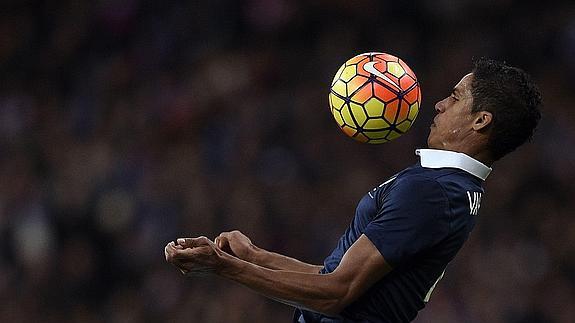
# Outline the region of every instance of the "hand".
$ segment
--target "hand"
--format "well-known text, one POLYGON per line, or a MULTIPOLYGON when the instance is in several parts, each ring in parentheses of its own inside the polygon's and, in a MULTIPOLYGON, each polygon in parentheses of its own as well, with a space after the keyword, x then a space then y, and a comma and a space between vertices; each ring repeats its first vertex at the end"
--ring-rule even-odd
POLYGON ((250 262, 254 262, 254 259, 257 253, 260 249, 254 245, 248 237, 241 232, 237 230, 234 231, 221 233, 214 241, 219 248, 243 260, 250 262))
POLYGON ((166 261, 177 267, 183 274, 196 274, 218 272, 225 267, 223 257, 225 253, 206 237, 199 237, 197 238, 178 238, 178 245, 173 242, 168 243, 165 248, 165 253, 166 261))
MULTIPOLYGON (((229 232, 224 232, 214 239, 214 242, 218 248, 230 254, 248 262, 252 262, 256 254, 260 249, 253 244, 250 239, 241 232, 237 230, 229 232)), ((193 246, 187 242, 192 240, 187 239, 183 242, 178 241, 179 245, 184 248, 189 248, 193 246)))

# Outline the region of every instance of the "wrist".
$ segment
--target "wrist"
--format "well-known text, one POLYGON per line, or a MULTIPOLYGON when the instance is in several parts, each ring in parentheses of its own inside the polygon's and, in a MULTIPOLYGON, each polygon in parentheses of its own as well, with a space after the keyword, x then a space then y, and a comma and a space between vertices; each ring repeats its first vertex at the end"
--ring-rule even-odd
POLYGON ((222 264, 219 269, 217 273, 219 275, 226 278, 232 278, 238 275, 241 271, 242 265, 246 263, 244 260, 228 255, 224 255, 222 258, 222 264))
POLYGON ((247 261, 258 265, 263 265, 266 263, 267 251, 256 246, 253 246, 251 251, 248 257, 248 259, 244 259, 247 261))

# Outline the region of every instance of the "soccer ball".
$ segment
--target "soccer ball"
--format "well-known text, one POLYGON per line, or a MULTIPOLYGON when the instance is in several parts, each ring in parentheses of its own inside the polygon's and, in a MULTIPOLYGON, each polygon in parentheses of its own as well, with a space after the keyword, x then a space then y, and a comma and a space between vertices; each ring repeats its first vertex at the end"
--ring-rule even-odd
POLYGON ((397 57, 389 54, 377 52, 371 52, 358 55, 345 62, 338 70, 331 84, 329 99, 331 111, 341 130, 347 135, 360 142, 376 144, 390 141, 400 136, 408 131, 417 117, 421 101, 421 92, 419 83, 416 76, 406 63, 397 57))

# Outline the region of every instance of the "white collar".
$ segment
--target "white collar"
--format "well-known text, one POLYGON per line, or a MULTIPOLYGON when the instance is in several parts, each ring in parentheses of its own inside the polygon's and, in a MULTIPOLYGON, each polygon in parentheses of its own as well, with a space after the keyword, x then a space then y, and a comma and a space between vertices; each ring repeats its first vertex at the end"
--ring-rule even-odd
POLYGON ((414 152, 421 158, 421 166, 427 168, 455 168, 463 170, 483 180, 487 178, 492 169, 479 161, 463 153, 445 150, 429 149, 418 149, 414 152))

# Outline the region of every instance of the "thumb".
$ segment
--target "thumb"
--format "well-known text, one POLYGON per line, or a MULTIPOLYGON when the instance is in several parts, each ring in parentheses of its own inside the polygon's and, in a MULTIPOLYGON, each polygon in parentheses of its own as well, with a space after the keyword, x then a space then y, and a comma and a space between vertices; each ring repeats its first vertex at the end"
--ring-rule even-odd
POLYGON ((193 247, 193 245, 192 238, 178 238, 176 241, 178 245, 182 246, 183 247, 188 248, 193 247))
POLYGON ((229 244, 227 238, 221 235, 217 237, 216 237, 214 241, 218 248, 222 249, 229 244))
POLYGON ((178 245, 180 245, 185 248, 191 248, 203 246, 208 245, 213 242, 204 236, 199 236, 201 237, 193 238, 178 238, 177 241, 178 245))
POLYGON ((230 240, 225 235, 221 235, 216 238, 216 246, 225 252, 230 254, 236 256, 230 245, 230 240))

